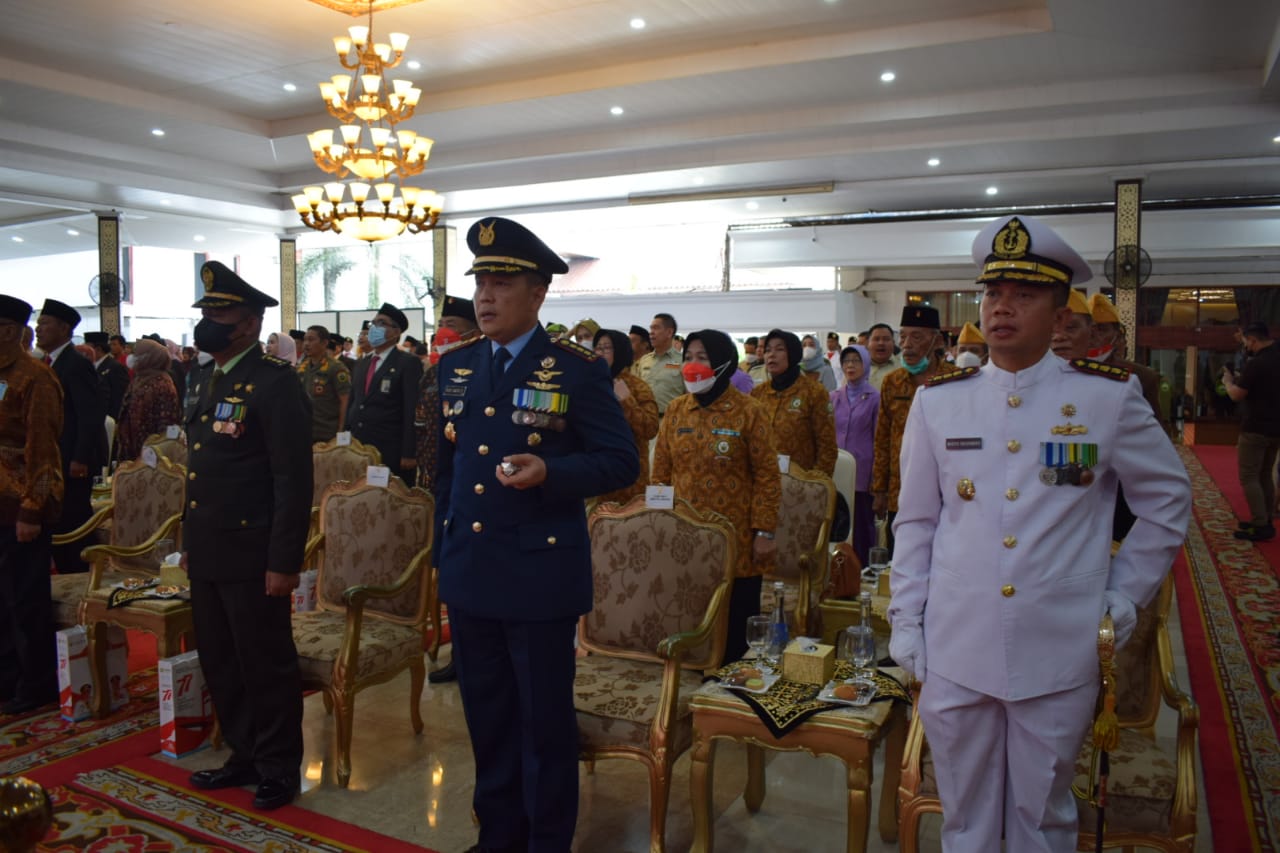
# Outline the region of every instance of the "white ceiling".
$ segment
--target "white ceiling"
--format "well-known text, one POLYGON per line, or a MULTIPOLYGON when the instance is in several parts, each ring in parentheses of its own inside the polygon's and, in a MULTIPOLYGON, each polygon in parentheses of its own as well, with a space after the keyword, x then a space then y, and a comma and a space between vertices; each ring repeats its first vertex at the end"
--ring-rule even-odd
MULTIPOLYGON (((540 0, 426 0, 375 15, 374 34, 405 31, 421 70, 396 69, 423 89, 422 105, 408 127, 437 140, 427 174, 415 181, 446 194, 446 216, 463 225, 482 214, 556 211, 601 228, 660 222, 732 222, 864 212, 1108 202, 1117 178, 1142 177, 1147 200, 1280 195, 1280 5, 1271 0, 540 0), (725 193, 735 197, 662 205, 630 203, 639 195, 725 193), (787 187, 831 183, 831 192, 799 194, 787 187), (879 80, 888 68, 898 75, 891 85, 879 80)), ((323 110, 315 83, 340 71, 330 40, 356 20, 306 0, 0 0, 0 259, 95 248, 93 210, 121 210, 126 242, 233 253, 299 227, 287 196, 318 178, 304 135, 337 124, 323 110)), ((590 255, 589 244, 561 248, 590 255)))

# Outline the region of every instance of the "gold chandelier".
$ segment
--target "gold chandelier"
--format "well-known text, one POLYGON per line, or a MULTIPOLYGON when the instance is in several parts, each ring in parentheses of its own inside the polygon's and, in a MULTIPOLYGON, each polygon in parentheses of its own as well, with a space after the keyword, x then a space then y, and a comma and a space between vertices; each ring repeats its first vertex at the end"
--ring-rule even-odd
POLYGON ((392 178, 406 178, 423 173, 434 141, 407 129, 394 130, 396 124, 412 117, 422 92, 406 80, 394 80, 388 88, 384 73, 401 63, 409 36, 392 32, 386 44, 373 39, 373 0, 369 0, 369 25, 349 27, 348 35, 332 39, 343 69, 359 72, 359 86, 355 86, 351 75, 341 74, 319 84, 328 113, 343 122, 336 141, 333 129, 317 130, 306 137, 317 166, 339 179, 353 176, 361 180, 345 183, 339 180, 305 188, 291 199, 303 223, 312 229, 345 234, 371 242, 396 236, 406 231, 416 234, 436 227, 443 199, 435 192, 393 183, 392 178))

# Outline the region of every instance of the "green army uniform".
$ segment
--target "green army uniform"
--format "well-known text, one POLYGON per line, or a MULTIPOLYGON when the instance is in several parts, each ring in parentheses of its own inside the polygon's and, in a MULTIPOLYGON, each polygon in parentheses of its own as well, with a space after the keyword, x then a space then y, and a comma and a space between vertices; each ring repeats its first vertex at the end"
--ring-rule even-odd
POLYGON ((682 362, 682 353, 673 346, 661 355, 654 351, 643 356, 638 363, 641 374, 652 390, 660 412, 664 414, 669 403, 686 392, 681 372, 682 362))
POLYGON ((298 364, 296 371, 303 388, 312 404, 312 442, 326 442, 333 438, 339 430, 340 397, 350 394, 351 386, 350 372, 341 362, 329 355, 317 364, 308 357, 298 364))

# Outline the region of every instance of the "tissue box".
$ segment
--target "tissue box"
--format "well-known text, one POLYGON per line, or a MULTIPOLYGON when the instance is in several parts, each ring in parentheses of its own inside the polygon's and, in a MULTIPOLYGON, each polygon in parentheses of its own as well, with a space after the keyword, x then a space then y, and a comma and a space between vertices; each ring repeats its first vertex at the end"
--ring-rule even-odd
POLYGON ((829 645, 818 643, 814 651, 801 651, 802 640, 798 638, 789 643, 784 651, 782 663, 783 677, 787 680, 810 684, 823 685, 830 681, 834 673, 835 665, 835 648, 829 645))
MULTIPOLYGON (((64 719, 72 722, 87 719, 92 715, 92 664, 90 660, 86 631, 83 626, 75 626, 56 633, 60 712, 64 719)), ((127 640, 124 630, 115 626, 110 626, 100 634, 107 642, 106 667, 110 697, 109 709, 115 711, 127 703, 129 698, 127 690, 127 640)))
POLYGON ((192 651, 158 661, 158 681, 160 701, 161 752, 172 757, 179 757, 206 747, 213 727, 213 711, 212 702, 201 670, 197 651, 192 651))

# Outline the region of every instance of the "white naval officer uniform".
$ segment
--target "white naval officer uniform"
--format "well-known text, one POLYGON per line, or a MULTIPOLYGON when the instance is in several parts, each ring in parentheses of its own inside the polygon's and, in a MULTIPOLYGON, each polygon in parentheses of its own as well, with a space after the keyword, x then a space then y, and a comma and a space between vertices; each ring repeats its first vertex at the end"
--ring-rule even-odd
POLYGON ((1075 850, 1077 817, 1069 785, 1098 690, 1096 635, 1100 617, 1110 605, 1121 642, 1133 631, 1135 604, 1146 604, 1160 585, 1184 537, 1191 505, 1187 473, 1142 395, 1138 380, 1087 374, 1048 351, 1036 365, 1013 374, 990 363, 968 376, 921 389, 908 417, 901 454, 902 488, 894 531, 897 538, 891 584, 892 655, 925 681, 919 707, 935 761, 944 813, 943 844, 946 853, 999 851, 1002 829, 1010 853, 1075 850), (1041 474, 1070 443, 1091 466, 1087 485, 1047 484, 1041 474), (1138 520, 1114 559, 1110 555, 1110 525, 1119 481, 1138 520))

